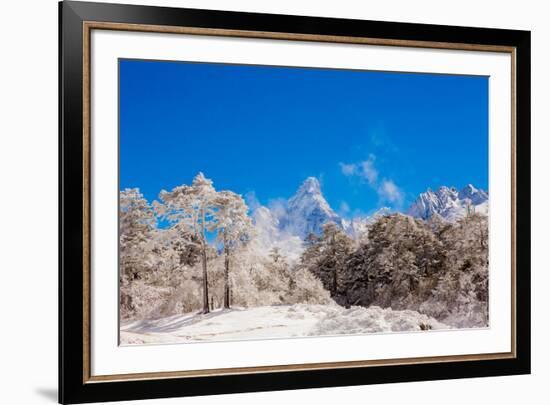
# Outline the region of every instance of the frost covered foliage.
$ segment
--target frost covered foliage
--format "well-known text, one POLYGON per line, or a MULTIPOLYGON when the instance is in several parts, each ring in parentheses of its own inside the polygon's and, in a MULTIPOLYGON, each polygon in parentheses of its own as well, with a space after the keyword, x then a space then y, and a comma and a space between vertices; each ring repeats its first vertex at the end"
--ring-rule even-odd
POLYGON ((482 326, 487 326, 489 322, 488 313, 488 276, 488 225, 487 216, 480 214, 474 214, 461 219, 456 225, 452 226, 445 224, 438 227, 436 233, 443 244, 446 253, 445 272, 439 277, 437 285, 429 299, 421 305, 420 310, 457 327, 482 326), (442 306, 441 302, 447 304, 442 306))
POLYGON ((155 216, 150 206, 138 189, 126 189, 120 193, 120 218, 119 222, 120 232, 120 310, 123 317, 132 314, 137 314, 142 303, 151 292, 144 289, 144 281, 148 278, 150 269, 149 262, 150 243, 155 225, 155 216))
POLYGON ((334 300, 343 306, 358 305, 367 307, 375 305, 386 308, 415 310, 433 317, 446 324, 458 327, 479 327, 488 325, 488 238, 487 216, 474 213, 453 224, 435 219, 428 222, 400 214, 395 214, 380 218, 369 227, 367 239, 351 252, 352 242, 340 231, 331 226, 325 226, 322 236, 313 241, 302 256, 302 265, 318 275, 334 300))
POLYGON ((122 320, 155 318, 199 311, 205 315, 215 309, 222 308, 301 303, 322 304, 332 302, 329 294, 318 279, 310 272, 292 269, 285 257, 276 249, 269 254, 258 244, 247 206, 241 196, 229 191, 216 191, 211 181, 200 172, 191 185, 178 186, 170 191, 160 191, 159 200, 149 204, 138 189, 128 189, 120 192, 120 314, 122 320), (157 218, 166 221, 171 225, 165 228, 157 227, 157 218))

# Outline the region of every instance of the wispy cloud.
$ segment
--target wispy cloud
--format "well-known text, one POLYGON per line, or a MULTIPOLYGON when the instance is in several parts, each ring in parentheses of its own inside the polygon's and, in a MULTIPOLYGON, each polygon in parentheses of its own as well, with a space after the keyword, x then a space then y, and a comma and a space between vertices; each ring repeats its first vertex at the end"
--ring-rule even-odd
POLYGON ((370 155, 368 160, 364 161, 360 163, 360 172, 362 177, 366 179, 369 185, 373 185, 377 183, 378 177, 378 170, 375 168, 374 163, 375 158, 374 155, 370 155))
POLYGON ((249 191, 243 196, 251 212, 256 211, 258 208, 263 207, 269 208, 272 215, 276 218, 280 219, 286 212, 287 200, 281 197, 277 198, 269 199, 265 205, 261 203, 256 194, 255 191, 249 191))
POLYGON ((341 170, 344 175, 348 176, 356 176, 362 179, 367 181, 369 185, 375 185, 378 179, 378 171, 375 167, 374 163, 376 158, 373 154, 370 154, 367 160, 362 161, 357 163, 340 163, 341 170))
POLYGON ((363 183, 365 183, 378 194, 380 200, 379 204, 385 204, 389 203, 396 207, 401 207, 404 199, 404 193, 392 179, 384 177, 380 178, 380 173, 375 164, 376 158, 375 154, 370 154, 367 159, 359 162, 351 163, 339 163, 341 171, 346 177, 357 178, 363 183))
POLYGON ((355 174, 357 167, 357 165, 355 164, 348 164, 340 163, 341 170, 343 174, 347 176, 351 176, 355 174))
POLYGON ((384 179, 378 187, 377 191, 380 197, 384 200, 392 203, 398 206, 402 206, 404 197, 403 193, 397 185, 391 180, 384 179))

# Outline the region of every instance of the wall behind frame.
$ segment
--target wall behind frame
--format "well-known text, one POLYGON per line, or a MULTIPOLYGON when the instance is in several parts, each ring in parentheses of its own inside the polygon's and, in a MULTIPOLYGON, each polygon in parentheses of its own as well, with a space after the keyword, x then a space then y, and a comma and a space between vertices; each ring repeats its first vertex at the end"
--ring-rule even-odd
MULTIPOLYGON (((57 0, 30 0, 25 2, 5 2, 0 5, 0 13, 6 17, 0 27, 2 50, 0 68, 0 214, 0 308, 1 314, 0 377, 4 383, 0 395, 1 403, 53 404, 57 396, 57 76, 58 41, 57 34, 57 0)), ((547 52, 550 34, 545 3, 534 0, 515 1, 503 0, 464 0, 458 2, 390 0, 383 2, 266 0, 262 2, 251 0, 140 0, 118 0, 126 3, 332 17, 475 26, 532 30, 532 129, 533 229, 532 233, 533 321, 533 376, 520 376, 326 389, 133 402, 125 403, 197 405, 201 404, 240 405, 294 403, 328 404, 364 401, 371 403, 446 404, 521 403, 542 404, 547 395, 544 383, 550 379, 550 326, 547 320, 550 296, 547 292, 550 279, 545 251, 550 225, 547 202, 550 198, 547 176, 550 166, 547 156, 550 149, 550 119, 547 111, 550 104, 550 57, 547 52)))

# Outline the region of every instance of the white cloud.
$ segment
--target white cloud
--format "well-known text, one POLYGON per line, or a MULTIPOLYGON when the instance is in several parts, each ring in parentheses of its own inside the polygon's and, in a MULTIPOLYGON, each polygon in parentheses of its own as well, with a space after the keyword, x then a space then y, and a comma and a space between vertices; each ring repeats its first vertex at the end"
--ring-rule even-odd
POLYGON ((376 184, 378 177, 378 172, 375 166, 374 162, 376 158, 373 154, 370 154, 368 159, 357 163, 340 163, 340 167, 342 172, 345 176, 356 176, 362 179, 367 181, 370 186, 376 184))
POLYGON ((362 181, 367 183, 372 189, 376 191, 380 199, 380 203, 390 203, 396 206, 401 206, 404 199, 404 194, 402 191, 392 179, 384 178, 379 182, 379 172, 375 165, 376 155, 370 154, 367 160, 365 160, 355 163, 339 163, 341 171, 346 177, 357 177, 362 181))
POLYGON ((367 180, 370 186, 376 184, 378 177, 378 172, 374 165, 375 156, 371 154, 369 157, 369 159, 360 163, 361 171, 361 177, 367 180))

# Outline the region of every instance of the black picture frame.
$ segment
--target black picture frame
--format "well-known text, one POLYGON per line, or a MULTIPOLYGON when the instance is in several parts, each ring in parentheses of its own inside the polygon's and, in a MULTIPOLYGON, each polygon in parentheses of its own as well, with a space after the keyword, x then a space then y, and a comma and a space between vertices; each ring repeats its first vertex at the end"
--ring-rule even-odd
POLYGON ((77 403, 277 390, 360 385, 398 382, 525 374, 530 373, 531 346, 530 341, 530 186, 530 31, 524 31, 417 24, 218 11, 64 1, 59 4, 59 219, 59 403, 77 403), (432 42, 514 47, 516 60, 515 117, 516 142, 515 153, 516 168, 515 261, 516 265, 515 306, 515 356, 511 358, 382 365, 369 367, 353 367, 185 377, 177 377, 111 381, 88 381, 85 372, 85 330, 90 326, 85 317, 87 309, 83 299, 87 287, 82 269, 87 256, 84 247, 86 231, 83 219, 86 214, 84 190, 87 186, 85 175, 86 163, 83 158, 86 146, 83 140, 85 81, 83 70, 84 23, 99 22, 266 32, 432 42))

